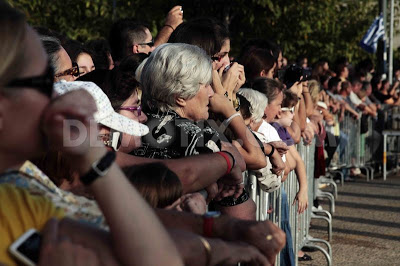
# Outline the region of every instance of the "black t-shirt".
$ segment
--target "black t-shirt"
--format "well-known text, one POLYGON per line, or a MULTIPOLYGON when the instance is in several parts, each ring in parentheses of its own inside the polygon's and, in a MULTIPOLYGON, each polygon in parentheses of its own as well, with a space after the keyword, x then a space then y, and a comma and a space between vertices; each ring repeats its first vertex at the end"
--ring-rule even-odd
POLYGON ((382 103, 385 103, 385 101, 391 98, 393 98, 389 95, 387 95, 380 93, 382 92, 376 91, 374 91, 373 94, 377 100, 378 100, 382 103))

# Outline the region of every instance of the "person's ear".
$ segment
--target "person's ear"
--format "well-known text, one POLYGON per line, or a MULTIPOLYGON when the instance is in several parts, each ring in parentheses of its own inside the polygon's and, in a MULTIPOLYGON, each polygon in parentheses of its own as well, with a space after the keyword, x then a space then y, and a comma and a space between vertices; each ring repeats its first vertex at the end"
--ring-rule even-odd
POLYGON ((262 70, 260 73, 260 77, 267 77, 267 74, 265 70, 262 70))
POLYGON ((133 54, 141 53, 139 51, 139 46, 140 45, 136 44, 132 46, 132 50, 133 54))
POLYGON ((282 112, 283 111, 279 110, 276 116, 277 120, 278 119, 282 118, 282 112))
POLYGON ((185 99, 178 97, 180 98, 176 98, 176 103, 179 107, 183 107, 186 106, 187 103, 185 99))

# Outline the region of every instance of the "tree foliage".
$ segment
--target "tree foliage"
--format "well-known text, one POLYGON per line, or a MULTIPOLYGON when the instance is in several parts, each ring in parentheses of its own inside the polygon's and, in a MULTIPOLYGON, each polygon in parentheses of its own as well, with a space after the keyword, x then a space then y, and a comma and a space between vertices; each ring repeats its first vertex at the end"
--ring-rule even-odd
POLYGON ((378 12, 378 1, 372 0, 355 1, 351 0, 236 0, 229 1, 223 0, 154 0, 150 1, 140 0, 7 0, 14 6, 22 10, 26 13, 30 24, 45 26, 65 34, 69 37, 81 41, 85 41, 101 37, 107 38, 109 28, 114 20, 120 18, 132 17, 140 21, 147 22, 154 35, 161 26, 167 13, 174 5, 181 4, 184 8, 184 15, 185 19, 201 16, 209 16, 217 18, 227 25, 231 33, 233 52, 237 54, 241 47, 248 39, 257 37, 274 39, 280 44, 289 59, 294 59, 300 55, 307 55, 313 62, 322 56, 332 61, 338 56, 347 56, 352 62, 370 56, 357 45, 378 12))

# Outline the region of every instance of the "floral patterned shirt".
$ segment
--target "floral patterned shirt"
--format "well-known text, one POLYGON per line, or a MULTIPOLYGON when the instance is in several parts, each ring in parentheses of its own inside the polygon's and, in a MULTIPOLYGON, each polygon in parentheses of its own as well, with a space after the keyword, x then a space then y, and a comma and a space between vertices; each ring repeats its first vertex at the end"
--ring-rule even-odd
POLYGON ((42 195, 50 199, 56 207, 63 209, 66 216, 73 219, 87 222, 103 228, 107 228, 104 216, 102 214, 96 202, 93 200, 88 199, 63 190, 57 187, 42 171, 29 161, 26 161, 18 171, 12 170, 6 172, 0 175, 0 184, 6 183, 16 185, 14 186, 28 190, 31 194, 38 195, 42 195))

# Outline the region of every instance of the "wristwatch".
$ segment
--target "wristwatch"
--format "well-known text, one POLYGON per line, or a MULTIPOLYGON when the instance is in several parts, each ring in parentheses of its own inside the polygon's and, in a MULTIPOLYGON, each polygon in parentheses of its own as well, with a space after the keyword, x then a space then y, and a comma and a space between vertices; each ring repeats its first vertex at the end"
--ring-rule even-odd
POLYGON ((215 217, 216 218, 220 216, 222 214, 218 211, 209 211, 203 215, 203 236, 206 237, 212 237, 212 230, 215 217))
POLYGON ((110 167, 115 160, 116 158, 116 153, 113 149, 112 151, 108 151, 102 158, 92 164, 91 169, 85 174, 80 177, 81 182, 85 185, 87 186, 91 184, 93 182, 99 177, 106 175, 110 167))

